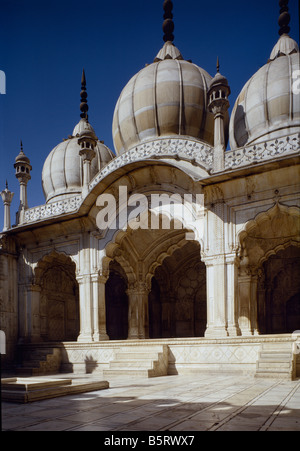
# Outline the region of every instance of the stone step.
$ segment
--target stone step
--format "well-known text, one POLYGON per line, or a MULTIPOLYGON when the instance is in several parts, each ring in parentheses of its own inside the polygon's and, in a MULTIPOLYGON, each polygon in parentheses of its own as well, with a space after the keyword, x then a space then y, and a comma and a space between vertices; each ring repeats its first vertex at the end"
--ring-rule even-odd
POLYGON ((291 368, 291 362, 287 361, 288 362, 270 362, 258 361, 258 365, 257 368, 260 369, 269 369, 270 371, 273 370, 283 369, 287 369, 287 370, 291 368))
POLYGON ((140 345, 136 346, 127 346, 117 351, 114 358, 109 365, 109 369, 104 370, 104 377, 106 378, 118 375, 136 377, 149 377, 162 376, 167 374, 168 362, 168 350, 166 346, 162 345, 146 346, 148 345, 140 345))
POLYGON ((61 360, 60 349, 56 347, 50 348, 38 348, 34 350, 25 347, 23 350, 23 358, 22 367, 17 368, 16 371, 18 375, 23 376, 27 375, 28 376, 39 375, 54 374, 59 371, 60 364, 61 360))
POLYGON ((20 367, 15 369, 15 373, 19 376, 32 376, 33 374, 33 368, 31 367, 20 367))
POLYGON ((140 360, 123 360, 119 361, 115 360, 110 362, 110 369, 120 368, 139 369, 152 369, 155 361, 150 359, 146 360, 142 360, 138 359, 140 360))
POLYGON ((147 353, 143 352, 117 352, 115 358, 115 359, 119 361, 128 360, 153 360, 157 359, 158 355, 158 352, 151 352, 147 353))
POLYGON ((255 375, 256 378, 267 378, 280 379, 284 379, 291 380, 292 378, 291 372, 278 372, 274 373, 273 371, 271 372, 264 371, 260 372, 256 372, 255 375))
MULTIPOLYGON (((41 360, 39 359, 37 360, 24 360, 22 363, 22 367, 33 368, 39 368, 40 366, 40 364, 41 360)), ((46 359, 43 360, 46 361, 46 359)))
MULTIPOLYGON (((16 369, 16 374, 19 376, 30 376, 45 375, 45 371, 39 367, 25 366, 27 367, 21 367, 16 369)), ((50 371, 46 373, 49 374, 55 374, 55 372, 50 372, 50 371)))
POLYGON ((259 353, 259 358, 262 359, 266 360, 275 358, 279 360, 290 360, 292 356, 292 353, 288 352, 285 353, 281 352, 275 352, 273 353, 269 352, 263 351, 259 353))
POLYGON ((262 343, 260 351, 258 355, 258 359, 256 363, 256 377, 280 378, 281 377, 291 380, 295 377, 294 358, 292 346, 292 342, 277 342, 272 342, 270 343, 262 343))
POLYGON ((37 357, 44 356, 49 354, 53 354, 54 350, 59 348, 42 348, 32 349, 26 348, 24 349, 23 350, 23 355, 27 355, 29 358, 30 356, 37 357))
POLYGON ((133 377, 147 377, 145 378, 151 377, 151 370, 145 369, 132 369, 120 367, 117 369, 108 369, 103 371, 103 376, 105 379, 109 379, 111 377, 120 376, 120 375, 124 376, 133 377))
POLYGON ((278 352, 279 351, 288 352, 292 352, 292 344, 290 343, 263 343, 261 349, 264 351, 278 352))

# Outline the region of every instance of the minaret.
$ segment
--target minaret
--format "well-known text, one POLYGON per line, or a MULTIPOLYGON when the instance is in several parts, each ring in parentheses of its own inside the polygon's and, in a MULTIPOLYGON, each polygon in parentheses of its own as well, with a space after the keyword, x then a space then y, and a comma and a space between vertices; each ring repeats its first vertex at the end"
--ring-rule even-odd
POLYGON ((219 71, 220 67, 218 57, 217 62, 217 73, 210 83, 208 94, 208 110, 214 114, 214 171, 220 171, 224 169, 224 153, 226 149, 226 144, 224 126, 224 117, 230 105, 227 97, 230 95, 231 91, 226 77, 222 76, 219 71))
POLYGON ((3 233, 11 228, 10 210, 10 206, 14 195, 14 193, 10 192, 8 188, 8 184, 6 180, 6 188, 0 194, 2 198, 4 205, 4 222, 3 233))
POLYGON ((18 180, 20 184, 20 195, 19 218, 20 223, 22 218, 20 217, 21 213, 28 208, 27 195, 27 184, 31 177, 30 173, 32 169, 29 158, 24 154, 22 140, 21 143, 21 149, 19 155, 16 157, 14 166, 15 170, 15 175, 18 180))
POLYGON ((80 149, 79 153, 82 159, 83 165, 83 183, 82 194, 84 198, 88 193, 88 187, 91 177, 91 162, 96 155, 95 149, 98 140, 93 130, 88 121, 88 106, 87 101, 86 82, 85 73, 83 69, 81 84, 81 102, 80 106, 81 114, 81 118, 85 120, 84 129, 79 133, 78 144, 80 145, 80 149))

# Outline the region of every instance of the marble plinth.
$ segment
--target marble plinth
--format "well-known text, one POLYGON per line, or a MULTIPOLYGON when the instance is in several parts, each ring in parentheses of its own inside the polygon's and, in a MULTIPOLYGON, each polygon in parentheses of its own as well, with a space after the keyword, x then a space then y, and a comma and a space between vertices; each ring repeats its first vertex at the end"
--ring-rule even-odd
POLYGON ((109 383, 105 381, 84 381, 68 379, 56 379, 34 378, 28 377, 30 378, 7 378, 1 379, 2 393, 2 400, 7 401, 21 403, 25 403, 72 394, 76 394, 105 389, 109 388, 109 383))

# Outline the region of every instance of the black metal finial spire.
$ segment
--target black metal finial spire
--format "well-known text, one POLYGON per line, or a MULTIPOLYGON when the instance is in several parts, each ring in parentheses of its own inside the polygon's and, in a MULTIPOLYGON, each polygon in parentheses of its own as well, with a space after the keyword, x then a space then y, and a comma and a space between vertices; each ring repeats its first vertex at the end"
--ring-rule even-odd
POLYGON ((83 68, 81 83, 81 91, 80 95, 81 97, 80 110, 81 112, 80 117, 83 118, 88 119, 88 115, 87 113, 89 108, 87 102, 86 82, 85 73, 84 69, 83 68))
POLYGON ((217 73, 221 72, 220 71, 220 68, 219 57, 217 57, 217 65, 216 63, 217 73))
POLYGON ((279 31, 279 35, 288 34, 290 31, 289 22, 290 24, 290 17, 288 5, 288 0, 280 0, 279 2, 280 10, 280 14, 279 18, 278 23, 280 27, 279 31))
POLYGON ((8 181, 6 179, 6 190, 8 190, 8 181))
POLYGON ((174 29, 173 14, 172 15, 173 6, 173 2, 170 0, 165 0, 163 6, 164 11, 164 15, 163 30, 164 34, 163 38, 165 42, 169 41, 173 42, 174 41, 174 37, 173 33, 174 29))
POLYGON ((20 151, 23 152, 23 147, 22 140, 20 140, 20 151))

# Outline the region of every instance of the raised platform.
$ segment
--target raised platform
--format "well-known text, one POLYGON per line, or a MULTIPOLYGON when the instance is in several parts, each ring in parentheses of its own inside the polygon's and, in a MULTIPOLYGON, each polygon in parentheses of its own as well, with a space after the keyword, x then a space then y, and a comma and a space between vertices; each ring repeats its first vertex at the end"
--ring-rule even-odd
POLYGON ((2 396, 2 400, 5 401, 20 403, 24 403, 63 396, 65 395, 82 393, 99 390, 108 389, 110 384, 106 381, 85 381, 68 379, 52 379, 28 377, 29 378, 7 378, 1 379, 2 396))
MULTIPOLYGON (((74 342, 23 344, 21 348, 25 354, 51 346, 60 350, 60 371, 64 373, 85 374, 97 374, 106 380, 107 378, 102 375, 104 371, 112 368, 114 362, 119 360, 119 356, 126 350, 127 353, 141 355, 142 350, 145 356, 149 356, 158 347, 163 346, 166 351, 166 374, 171 375, 210 372, 218 372, 251 375, 256 375, 257 365, 263 346, 270 345, 275 348, 283 345, 288 347, 292 350, 297 340, 296 336, 292 334, 283 335, 265 335, 219 338, 189 338, 167 339, 141 340, 108 341, 84 343, 74 342)), ((293 361, 296 376, 300 377, 300 354, 293 354, 293 361)))

